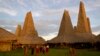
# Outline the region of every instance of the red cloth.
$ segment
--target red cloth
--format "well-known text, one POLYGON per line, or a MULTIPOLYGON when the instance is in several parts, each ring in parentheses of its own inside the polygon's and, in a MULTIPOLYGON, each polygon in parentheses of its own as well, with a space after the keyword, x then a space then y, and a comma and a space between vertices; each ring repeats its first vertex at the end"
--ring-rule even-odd
POLYGON ((36 48, 36 53, 39 53, 39 48, 36 48))
POLYGON ((49 50, 49 48, 46 48, 46 52, 50 51, 49 50))

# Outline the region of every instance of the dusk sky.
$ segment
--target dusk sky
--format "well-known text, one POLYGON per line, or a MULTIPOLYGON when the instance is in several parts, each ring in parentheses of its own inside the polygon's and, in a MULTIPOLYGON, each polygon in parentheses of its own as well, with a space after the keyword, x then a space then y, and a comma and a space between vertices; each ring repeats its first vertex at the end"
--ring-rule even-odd
MULTIPOLYGON (((58 33, 60 25, 60 24, 64 10, 68 10, 71 17, 71 20, 74 27, 77 24, 78 14, 80 0, 0 0, 0 27, 4 28, 5 29, 14 33, 15 33, 16 26, 19 24, 23 25, 23 24, 25 17, 26 13, 30 11, 31 11, 33 15, 33 19, 35 24, 35 27, 38 32, 39 36, 41 36, 46 40, 48 40, 55 37, 58 33)), ((100 0, 82 0, 84 3, 86 11, 87 17, 91 18, 90 19, 90 22, 93 34, 100 34, 100 0)))

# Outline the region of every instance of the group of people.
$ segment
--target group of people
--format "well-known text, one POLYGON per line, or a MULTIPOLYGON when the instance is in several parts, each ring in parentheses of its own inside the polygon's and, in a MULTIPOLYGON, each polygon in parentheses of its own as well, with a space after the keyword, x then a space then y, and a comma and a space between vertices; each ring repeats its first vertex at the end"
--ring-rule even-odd
POLYGON ((34 52, 38 55, 40 53, 41 53, 45 54, 49 52, 49 45, 38 46, 38 44, 36 47, 31 49, 31 53, 33 56, 34 52))

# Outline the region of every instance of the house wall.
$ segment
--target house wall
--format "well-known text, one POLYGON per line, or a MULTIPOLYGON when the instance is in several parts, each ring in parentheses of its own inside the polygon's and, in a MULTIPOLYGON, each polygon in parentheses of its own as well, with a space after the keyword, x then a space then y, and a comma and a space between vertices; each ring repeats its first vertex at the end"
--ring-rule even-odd
POLYGON ((12 48, 12 44, 8 42, 9 43, 5 42, 7 43, 0 43, 0 51, 10 51, 12 48))

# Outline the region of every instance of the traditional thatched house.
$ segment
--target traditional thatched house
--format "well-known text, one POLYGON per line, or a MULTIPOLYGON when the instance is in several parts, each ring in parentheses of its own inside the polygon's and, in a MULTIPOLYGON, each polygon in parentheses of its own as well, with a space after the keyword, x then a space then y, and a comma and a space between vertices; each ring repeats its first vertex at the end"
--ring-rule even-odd
POLYGON ((95 40, 95 35, 93 35, 91 30, 90 23, 89 19, 86 15, 84 4, 81 0, 80 5, 79 11, 78 18, 77 26, 75 26, 74 31, 76 35, 82 39, 79 43, 76 44, 80 45, 79 44, 83 46, 90 47, 88 46, 92 47, 92 43, 95 42, 94 38, 95 40))
MULTIPOLYGON (((38 34, 36 30, 35 29, 33 20, 32 15, 31 11, 30 13, 29 11, 26 15, 24 25, 20 34, 22 35, 18 37, 20 38, 16 38, 18 39, 18 43, 21 44, 26 44, 30 45, 37 44, 44 44, 45 40, 40 37, 38 37, 38 34)), ((20 26, 19 28, 21 28, 20 26)))
POLYGON ((66 11, 64 11, 63 17, 61 23, 59 31, 58 36, 46 42, 51 43, 65 43, 70 44, 75 46, 76 45, 80 45, 81 46, 82 44, 82 47, 84 43, 87 47, 87 45, 91 45, 93 44, 91 43, 96 41, 94 39, 95 35, 93 35, 91 30, 89 18, 87 18, 84 6, 83 2, 81 0, 80 5, 79 11, 78 18, 77 26, 74 27, 74 30, 70 19, 69 13, 66 11))
POLYGON ((65 10, 63 16, 60 27, 59 31, 58 36, 46 42, 49 43, 50 47, 52 44, 57 44, 62 43, 60 44, 64 43, 68 43, 66 44, 75 42, 74 39, 75 41, 75 37, 72 24, 71 21, 68 11, 65 10))
POLYGON ((18 43, 26 45, 28 44, 31 45, 39 45, 37 44, 41 45, 39 44, 45 44, 45 40, 40 37, 37 37, 33 36, 35 37, 31 36, 23 36, 18 39, 18 43))
POLYGON ((45 44, 45 40, 40 37, 35 36, 37 37, 33 36, 35 37, 31 36, 27 36, 29 35, 25 36, 20 36, 22 37, 18 38, 18 42, 20 45, 21 43, 24 49, 24 56, 27 56, 29 47, 31 48, 35 48, 38 44, 38 46, 41 45, 45 44))
POLYGON ((16 41, 16 36, 13 34, 9 32, 2 28, 0 28, 0 51, 9 51, 13 49, 13 45, 16 41))
POLYGON ((45 44, 45 40, 40 37, 38 37, 38 34, 36 30, 35 31, 34 21, 33 23, 32 13, 30 12, 29 11, 26 15, 24 24, 21 32, 21 36, 18 38, 16 39, 18 39, 18 43, 23 45, 21 46, 24 46, 24 55, 27 56, 29 46, 31 48, 33 48, 33 46, 43 44, 41 45, 45 44))

